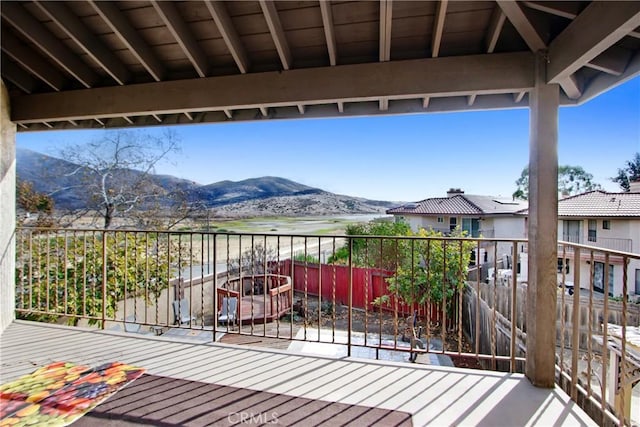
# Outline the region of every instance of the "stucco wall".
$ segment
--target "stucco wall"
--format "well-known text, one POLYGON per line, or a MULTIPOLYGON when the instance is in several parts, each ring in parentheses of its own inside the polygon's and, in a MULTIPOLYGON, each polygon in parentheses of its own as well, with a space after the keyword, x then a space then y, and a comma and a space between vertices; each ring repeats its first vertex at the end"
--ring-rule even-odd
POLYGON ((15 179, 16 175, 15 156, 15 136, 16 126, 9 119, 9 97, 4 83, 0 81, 0 332, 4 330, 15 318, 15 238, 15 179))

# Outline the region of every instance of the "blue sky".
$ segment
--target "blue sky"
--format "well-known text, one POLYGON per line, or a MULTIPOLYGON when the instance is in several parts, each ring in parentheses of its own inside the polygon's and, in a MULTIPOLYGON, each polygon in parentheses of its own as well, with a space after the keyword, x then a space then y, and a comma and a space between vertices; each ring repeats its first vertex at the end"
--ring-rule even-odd
MULTIPOLYGON (((269 175, 282 177, 337 193, 382 200, 415 201, 430 197, 444 196, 449 187, 458 187, 470 194, 510 196, 515 189, 515 181, 529 160, 529 109, 516 110, 375 117, 271 121, 173 126, 182 141, 182 152, 159 166, 157 171, 206 184, 223 180, 238 180, 269 175)), ((640 150, 640 78, 636 78, 581 106, 561 108, 559 120, 559 164, 581 166, 608 191, 619 191, 619 187, 608 179, 640 150)), ((18 146, 54 155, 64 146, 101 138, 102 131, 20 132, 17 137, 18 146)), ((161 132, 156 126, 144 132, 161 132)))

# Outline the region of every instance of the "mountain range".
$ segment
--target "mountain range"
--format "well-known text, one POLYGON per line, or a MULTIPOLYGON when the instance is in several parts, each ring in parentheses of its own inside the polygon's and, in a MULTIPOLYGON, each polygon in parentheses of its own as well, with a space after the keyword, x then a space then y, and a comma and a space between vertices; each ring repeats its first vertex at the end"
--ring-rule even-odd
MULTIPOLYGON (((150 185, 161 205, 169 207, 176 194, 180 194, 180 198, 192 203, 197 202, 211 209, 216 216, 320 215, 381 213, 398 202, 381 201, 336 194, 279 177, 268 176, 236 181, 227 180, 205 185, 168 175, 150 175, 150 185)), ((35 191, 50 195, 54 200, 56 209, 73 210, 85 208, 87 203, 86 183, 91 175, 88 169, 68 161, 19 147, 16 154, 17 180, 31 182, 35 191)), ((127 170, 127 176, 143 173, 127 170)))

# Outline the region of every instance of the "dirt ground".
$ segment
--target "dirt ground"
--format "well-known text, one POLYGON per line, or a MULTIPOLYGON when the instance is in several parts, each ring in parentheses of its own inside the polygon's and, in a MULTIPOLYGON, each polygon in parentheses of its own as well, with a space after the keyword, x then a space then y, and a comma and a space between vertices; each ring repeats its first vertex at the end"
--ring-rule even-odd
MULTIPOLYGON (((352 309, 352 331, 363 332, 393 336, 404 337, 408 340, 412 333, 410 327, 412 323, 412 318, 395 318, 393 313, 382 311, 368 311, 352 309)), ((338 330, 348 330, 348 306, 336 306, 335 315, 330 304, 326 304, 321 308, 320 319, 321 327, 328 328, 334 327, 338 330)), ((300 315, 294 317, 294 323, 304 323, 303 316, 306 311, 308 320, 307 326, 318 326, 318 304, 308 301, 306 308, 299 300, 294 306, 294 311, 300 315)), ((418 327, 421 326, 423 331, 421 337, 442 340, 442 326, 434 323, 428 325, 428 334, 426 322, 422 319, 418 319, 418 327)), ((456 367, 476 369, 483 369, 477 358, 452 355, 451 359, 456 367)), ((445 330, 444 351, 458 352, 458 330, 445 330)), ((460 353, 474 353, 473 347, 462 333, 461 340, 460 353)))

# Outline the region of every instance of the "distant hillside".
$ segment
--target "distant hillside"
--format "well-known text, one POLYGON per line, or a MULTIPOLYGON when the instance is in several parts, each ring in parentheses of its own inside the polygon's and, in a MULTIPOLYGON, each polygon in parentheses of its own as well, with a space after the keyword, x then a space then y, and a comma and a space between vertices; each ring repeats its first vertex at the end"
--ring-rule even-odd
MULTIPOLYGON (((170 208, 173 196, 178 193, 182 194, 183 198, 191 202, 199 202, 212 209, 215 216, 316 215, 380 213, 395 204, 391 202, 369 200, 361 198, 335 194, 316 188, 311 187, 283 178, 270 176, 236 181, 222 181, 205 185, 167 175, 152 175, 152 184, 163 204, 170 208)), ((90 176, 88 172, 76 164, 19 147, 16 154, 18 180, 30 181, 36 191, 52 195, 57 209, 73 210, 83 208, 87 205, 86 183, 90 176)))

